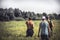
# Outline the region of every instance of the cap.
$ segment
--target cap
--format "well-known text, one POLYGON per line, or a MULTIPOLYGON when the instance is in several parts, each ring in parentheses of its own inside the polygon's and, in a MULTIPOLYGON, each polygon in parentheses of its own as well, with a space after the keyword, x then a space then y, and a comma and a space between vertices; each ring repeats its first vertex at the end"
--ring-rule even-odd
POLYGON ((43 15, 42 19, 46 19, 45 15, 44 17, 43 15))

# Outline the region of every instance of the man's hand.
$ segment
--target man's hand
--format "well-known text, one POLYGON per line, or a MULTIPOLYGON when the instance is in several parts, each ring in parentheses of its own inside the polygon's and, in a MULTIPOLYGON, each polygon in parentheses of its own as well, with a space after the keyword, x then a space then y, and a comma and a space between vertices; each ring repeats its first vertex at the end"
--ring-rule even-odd
POLYGON ((40 35, 39 33, 41 32, 39 30, 38 34, 38 38, 40 35))
POLYGON ((39 38, 39 33, 38 36, 39 38))

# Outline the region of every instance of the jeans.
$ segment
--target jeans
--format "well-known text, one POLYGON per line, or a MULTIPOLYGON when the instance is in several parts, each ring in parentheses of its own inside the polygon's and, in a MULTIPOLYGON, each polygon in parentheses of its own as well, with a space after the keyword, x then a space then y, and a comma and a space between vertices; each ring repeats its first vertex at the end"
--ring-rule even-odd
POLYGON ((34 32, 33 29, 27 29, 26 36, 27 38, 28 36, 32 37, 34 32))
POLYGON ((41 40, 49 40, 49 36, 47 35, 41 35, 41 40))

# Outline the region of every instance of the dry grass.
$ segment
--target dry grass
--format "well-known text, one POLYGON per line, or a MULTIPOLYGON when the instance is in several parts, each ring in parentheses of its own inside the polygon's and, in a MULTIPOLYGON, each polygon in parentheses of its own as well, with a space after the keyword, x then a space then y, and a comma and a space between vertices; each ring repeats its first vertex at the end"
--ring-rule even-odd
MULTIPOLYGON (((26 35, 26 31, 27 27, 26 26, 25 21, 11 21, 7 22, 0 22, 0 35, 3 40, 39 40, 38 36, 37 38, 39 26, 40 21, 34 21, 34 34, 32 38, 30 37, 25 37, 26 35)), ((54 20, 55 25, 54 30, 54 34, 50 40, 58 40, 60 36, 59 35, 60 31, 59 33, 60 28, 59 25, 60 27, 59 23, 60 25, 60 20, 54 20)))

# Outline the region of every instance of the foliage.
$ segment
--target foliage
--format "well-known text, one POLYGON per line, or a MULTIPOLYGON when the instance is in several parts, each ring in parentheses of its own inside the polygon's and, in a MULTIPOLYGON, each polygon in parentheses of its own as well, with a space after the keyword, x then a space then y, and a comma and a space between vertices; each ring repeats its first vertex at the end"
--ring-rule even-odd
POLYGON ((45 17, 50 16, 51 19, 60 19, 60 14, 54 13, 48 14, 44 12, 41 14, 42 13, 37 13, 37 14, 34 12, 26 11, 28 12, 22 11, 18 8, 12 9, 14 8, 8 8, 10 9, 5 8, 7 9, 0 8, 0 21, 5 21, 14 20, 15 17, 18 17, 16 18, 21 17, 24 19, 28 19, 30 17, 34 20, 40 20, 42 16, 47 16, 45 17))

